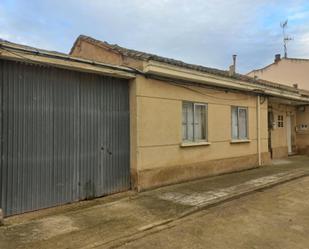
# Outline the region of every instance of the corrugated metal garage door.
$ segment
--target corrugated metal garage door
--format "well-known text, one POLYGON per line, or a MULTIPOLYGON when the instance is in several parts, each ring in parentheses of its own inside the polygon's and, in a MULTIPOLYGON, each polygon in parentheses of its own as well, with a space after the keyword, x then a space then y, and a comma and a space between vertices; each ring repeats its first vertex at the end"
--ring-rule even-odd
POLYGON ((130 189, 129 159, 129 109, 128 84, 127 80, 119 79, 55 68, 0 60, 0 103, 1 107, 0 128, 1 141, 0 146, 1 159, 0 172, 0 205, 6 216, 61 204, 83 199, 92 198, 130 189))

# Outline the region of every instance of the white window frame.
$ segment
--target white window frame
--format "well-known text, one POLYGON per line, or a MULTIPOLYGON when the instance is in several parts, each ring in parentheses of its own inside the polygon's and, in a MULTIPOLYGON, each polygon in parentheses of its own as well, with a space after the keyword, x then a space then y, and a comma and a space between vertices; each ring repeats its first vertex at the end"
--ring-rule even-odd
POLYGON ((279 114, 277 118, 277 127, 280 128, 284 128, 284 116, 285 115, 279 114))
POLYGON ((240 106, 231 106, 231 136, 232 140, 249 140, 249 111, 248 107, 240 106), (246 112, 246 137, 244 138, 240 138, 239 121, 240 110, 245 110, 246 112), (234 137, 233 130, 233 109, 236 108, 237 108, 237 138, 234 137))
MULTIPOLYGON (((195 143, 204 142, 208 142, 208 105, 207 103, 203 103, 187 101, 183 101, 182 104, 182 114, 183 112, 183 108, 184 104, 189 104, 193 106, 193 138, 192 140, 184 139, 183 136, 183 129, 182 132, 182 141, 184 142, 195 143), (205 134, 205 139, 196 139, 195 136, 195 129, 196 107, 198 106, 204 106, 205 108, 204 118, 205 126, 204 130, 205 134)), ((186 129, 187 129, 186 133, 188 136, 188 124, 186 121, 186 129)), ((182 127, 184 125, 183 121, 182 123, 182 127)), ((183 120, 183 117, 182 118, 183 120)))

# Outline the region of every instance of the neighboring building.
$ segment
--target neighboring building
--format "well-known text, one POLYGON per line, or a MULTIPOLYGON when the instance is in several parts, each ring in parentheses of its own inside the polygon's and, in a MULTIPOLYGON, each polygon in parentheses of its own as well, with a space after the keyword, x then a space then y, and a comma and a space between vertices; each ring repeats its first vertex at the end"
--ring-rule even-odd
MULTIPOLYGON (((268 80, 274 82, 293 87, 296 89, 303 89, 309 92, 309 59, 287 58, 281 58, 280 54, 276 54, 275 58, 273 63, 261 69, 254 70, 248 73, 247 75, 256 79, 268 80)), ((309 108, 308 104, 303 106, 299 106, 298 111, 298 115, 291 115, 292 119, 292 135, 294 132, 292 144, 297 144, 298 147, 298 152, 303 153, 308 150, 309 142, 309 108)), ((273 110, 273 117, 277 119, 282 114, 287 113, 286 110, 279 110, 274 106, 270 105, 270 111, 273 110)), ((276 126, 272 130, 272 134, 276 133, 278 132, 276 126)), ((294 151, 297 151, 295 148, 294 151)))
POLYGON ((301 140, 295 138, 294 126, 298 125, 297 120, 309 103, 309 92, 221 70, 194 65, 109 44, 81 35, 75 43, 69 55, 46 51, 6 42, 0 40, 0 94, 1 98, 0 121, 1 150, 0 179, 0 208, 3 208, 6 216, 84 199, 92 198, 130 189, 142 190, 207 176, 242 170, 271 164, 271 157, 280 158, 288 155, 288 150, 296 152, 302 144, 301 140), (269 107, 280 114, 275 120, 269 107), (272 126, 278 127, 272 132, 270 141, 269 136, 272 126))
POLYGON ((309 59, 287 58, 281 58, 280 53, 275 56, 274 62, 260 69, 253 70, 247 74, 249 76, 278 83, 301 89, 308 90, 309 92, 309 59))

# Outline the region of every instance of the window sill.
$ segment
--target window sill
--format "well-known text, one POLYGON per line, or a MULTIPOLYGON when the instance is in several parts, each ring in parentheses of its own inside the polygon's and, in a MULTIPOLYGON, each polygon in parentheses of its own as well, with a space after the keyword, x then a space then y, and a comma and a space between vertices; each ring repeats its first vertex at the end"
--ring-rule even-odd
POLYGON ((242 139, 240 140, 232 140, 231 139, 230 144, 236 144, 245 143, 249 143, 252 141, 248 139, 242 139))
POLYGON ((204 141, 206 142, 182 142, 180 145, 180 147, 188 147, 203 146, 208 146, 212 143, 208 142, 204 141))

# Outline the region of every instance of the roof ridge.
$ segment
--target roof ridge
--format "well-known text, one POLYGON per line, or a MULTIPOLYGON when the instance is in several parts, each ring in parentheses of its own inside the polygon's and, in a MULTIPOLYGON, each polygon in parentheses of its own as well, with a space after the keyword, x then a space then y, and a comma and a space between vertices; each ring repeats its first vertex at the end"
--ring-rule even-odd
POLYGON ((300 60, 309 61, 309 59, 307 58, 294 58, 296 57, 292 58, 288 57, 289 58, 284 58, 282 59, 291 60, 300 60))
MULTIPOLYGON (((197 64, 188 63, 181 60, 157 55, 153 53, 145 52, 133 49, 127 48, 124 47, 117 44, 113 44, 109 43, 106 41, 102 41, 86 35, 81 35, 77 38, 76 42, 81 39, 83 40, 92 42, 101 45, 107 46, 114 50, 130 57, 136 57, 139 59, 143 59, 152 60, 150 59, 168 61, 180 64, 191 66, 202 69, 203 68, 211 70, 219 71, 223 72, 228 73, 228 70, 219 69, 197 64)), ((75 43, 74 43, 73 48, 74 48, 75 43)))
POLYGON ((253 73, 255 72, 264 70, 271 66, 275 64, 280 63, 280 61, 285 60, 296 60, 305 61, 309 61, 309 58, 294 58, 296 57, 292 58, 290 57, 284 58, 284 57, 280 59, 277 63, 275 62, 273 62, 265 66, 260 68, 254 69, 247 73, 248 74, 253 73))

